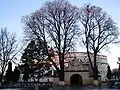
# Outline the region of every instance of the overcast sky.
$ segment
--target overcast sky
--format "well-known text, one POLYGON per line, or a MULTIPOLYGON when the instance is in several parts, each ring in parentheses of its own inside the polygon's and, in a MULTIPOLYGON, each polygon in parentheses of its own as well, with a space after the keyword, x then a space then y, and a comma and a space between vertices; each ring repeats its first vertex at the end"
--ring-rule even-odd
MULTIPOLYGON (((40 8, 47 0, 0 0, 0 28, 2 28, 7 27, 8 31, 12 32, 16 32, 17 36, 17 38, 21 38, 23 35, 23 24, 21 22, 21 17, 31 13, 40 8)), ((117 24, 118 27, 120 27, 120 0, 68 0, 70 3, 79 7, 80 7, 87 3, 90 3, 100 7, 104 9, 103 10, 107 12, 117 24)), ((109 51, 105 51, 101 54, 107 55, 108 62, 110 65, 112 69, 118 67, 117 64, 118 57, 120 56, 120 45, 113 45, 111 46, 109 51)), ((79 51, 81 51, 80 49, 79 51)))

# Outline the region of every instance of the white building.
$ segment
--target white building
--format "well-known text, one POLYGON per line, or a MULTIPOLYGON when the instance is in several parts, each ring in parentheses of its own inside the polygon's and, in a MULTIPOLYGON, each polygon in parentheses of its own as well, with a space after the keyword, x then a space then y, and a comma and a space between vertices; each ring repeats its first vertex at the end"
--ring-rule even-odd
MULTIPOLYGON (((65 57, 65 67, 68 67, 68 63, 75 58, 80 60, 85 63, 89 63, 89 60, 86 52, 70 52, 66 54, 65 57)), ((101 76, 102 81, 105 81, 106 80, 107 68, 107 64, 108 66, 107 61, 107 56, 103 55, 99 55, 98 53, 97 58, 97 62, 98 70, 101 76)), ((58 55, 55 55, 54 59, 53 57, 54 61, 58 64, 56 65, 59 65, 59 60, 58 55)), ((90 53, 91 58, 92 62, 94 62, 93 59, 94 61, 93 57, 93 53, 90 53)))

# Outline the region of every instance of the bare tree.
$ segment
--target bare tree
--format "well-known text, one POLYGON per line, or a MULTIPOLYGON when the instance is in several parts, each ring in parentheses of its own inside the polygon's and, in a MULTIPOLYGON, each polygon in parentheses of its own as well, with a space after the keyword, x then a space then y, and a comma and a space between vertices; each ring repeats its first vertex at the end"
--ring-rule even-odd
POLYGON ((94 80, 97 80, 98 78, 97 68, 96 61, 97 55, 101 50, 102 49, 106 47, 108 47, 108 45, 112 43, 116 43, 118 39, 119 33, 118 29, 115 23, 107 13, 102 10, 102 8, 92 5, 85 5, 84 7, 80 8, 80 21, 81 29, 83 30, 83 34, 82 41, 85 46, 87 50, 88 57, 93 71, 94 80), (94 62, 92 63, 90 54, 92 51, 93 55, 94 62))
POLYGON ((78 17, 78 8, 70 4, 65 0, 56 0, 52 2, 46 2, 43 6, 42 8, 41 8, 37 11, 31 15, 30 16, 26 16, 23 21, 24 21, 26 27, 25 28, 25 33, 30 39, 33 38, 33 39, 36 38, 39 40, 40 40, 44 41, 45 45, 44 48, 46 48, 46 52, 48 53, 48 56, 51 61, 57 70, 59 74, 59 77, 60 81, 64 81, 64 56, 70 49, 74 47, 75 41, 74 43, 75 36, 77 33, 78 27, 77 23, 78 17), (50 57, 49 53, 48 52, 48 46, 50 41, 52 43, 55 50, 59 57, 59 61, 60 67, 58 67, 50 57))
POLYGON ((18 52, 16 52, 17 50, 17 46, 15 36, 15 34, 10 34, 8 31, 7 33, 6 27, 5 29, 1 29, 0 36, 0 64, 1 74, 1 78, 0 78, 2 81, 3 77, 4 74, 9 61, 14 61, 15 57, 18 52))

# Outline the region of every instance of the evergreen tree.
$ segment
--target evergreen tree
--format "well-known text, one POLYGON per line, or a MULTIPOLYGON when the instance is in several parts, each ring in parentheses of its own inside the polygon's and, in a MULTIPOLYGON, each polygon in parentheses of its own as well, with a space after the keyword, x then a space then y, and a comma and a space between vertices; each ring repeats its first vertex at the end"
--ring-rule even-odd
POLYGON ((35 42, 33 41, 31 41, 27 46, 24 51, 24 54, 23 52, 21 59, 23 64, 24 62, 24 64, 27 63, 29 65, 34 64, 34 58, 33 60, 34 56, 34 52, 36 48, 35 47, 35 42))
MULTIPOLYGON (((22 66, 23 71, 22 69, 24 75, 23 76, 24 81, 28 81, 30 70, 31 72, 31 74, 33 74, 32 70, 29 69, 32 68, 32 67, 35 63, 35 57, 34 59, 35 55, 34 57, 36 48, 35 44, 35 41, 32 40, 27 46, 25 49, 23 54, 22 55, 21 60, 23 64, 23 68, 22 66), (28 68, 29 70, 27 70, 28 68)), ((32 76, 33 76, 34 75, 32 75, 32 76)))
MULTIPOLYGON (((36 68, 33 67, 34 65, 42 62, 42 61, 46 61, 47 60, 47 56, 45 52, 45 49, 41 47, 43 47, 44 46, 40 46, 44 44, 41 40, 41 42, 36 40, 37 41, 31 40, 30 42, 25 49, 23 54, 21 58, 22 64, 23 64, 23 68, 21 68, 25 70, 23 71, 24 75, 24 79, 28 77, 29 76, 28 73, 29 72, 30 76, 32 76, 30 77, 34 79, 35 82, 35 77, 34 76, 36 69, 36 68), (26 71, 27 69, 26 70, 26 65, 28 65, 29 69, 29 71, 26 71)), ((37 70, 41 70, 41 66, 39 69, 38 67, 37 70)), ((37 74, 41 74, 39 72, 37 74)), ((41 75, 37 75, 39 76, 41 75)))
POLYGON ((108 67, 107 71, 107 78, 110 79, 111 79, 111 75, 112 77, 110 66, 108 65, 107 69, 108 67))
POLYGON ((13 73, 14 79, 13 77, 13 82, 17 82, 19 80, 20 72, 16 66, 13 73))
POLYGON ((44 45, 43 44, 42 40, 41 42, 36 40, 37 41, 31 40, 30 42, 25 49, 23 54, 22 55, 21 59, 22 63, 28 63, 29 66, 30 64, 30 66, 34 64, 35 62, 39 62, 47 59, 47 54, 46 56, 45 49, 41 47, 44 47, 40 45, 44 45))
POLYGON ((25 62, 23 74, 23 78, 24 82, 27 81, 28 83, 29 75, 30 72, 29 65, 26 63, 25 62))
POLYGON ((8 63, 8 68, 6 72, 6 78, 7 82, 9 82, 13 80, 13 75, 12 68, 12 64, 10 60, 8 63))

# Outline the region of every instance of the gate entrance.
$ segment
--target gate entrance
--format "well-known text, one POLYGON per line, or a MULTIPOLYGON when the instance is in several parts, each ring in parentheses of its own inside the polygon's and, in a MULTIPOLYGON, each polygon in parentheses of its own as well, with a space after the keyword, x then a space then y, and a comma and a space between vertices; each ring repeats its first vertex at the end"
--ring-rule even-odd
POLYGON ((70 79, 70 84, 73 85, 82 85, 83 83, 82 82, 82 78, 79 74, 75 74, 71 76, 70 79))

